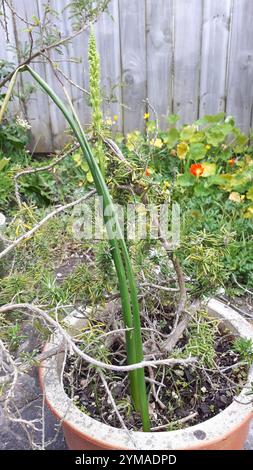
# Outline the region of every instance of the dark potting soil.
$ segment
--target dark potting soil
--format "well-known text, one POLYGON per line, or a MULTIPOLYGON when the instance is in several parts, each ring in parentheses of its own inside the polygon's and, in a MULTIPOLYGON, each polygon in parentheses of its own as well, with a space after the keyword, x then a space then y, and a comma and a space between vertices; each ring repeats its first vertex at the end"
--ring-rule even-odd
MULTIPOLYGON (((204 421, 214 416, 231 404, 240 391, 247 378, 248 365, 241 365, 230 367, 240 362, 240 357, 232 348, 235 338, 232 334, 216 326, 213 338, 214 355, 212 364, 206 364, 200 356, 197 363, 188 366, 178 365, 171 367, 159 366, 159 368, 145 369, 149 399, 149 407, 152 430, 166 431, 184 428, 204 421)), ((96 419, 115 427, 121 426, 99 375, 94 367, 89 366, 77 357, 71 355, 66 364, 64 382, 65 389, 69 396, 74 397, 76 405, 84 412, 96 419)), ((128 429, 141 430, 141 422, 139 414, 135 412, 131 404, 129 392, 127 374, 105 371, 104 374, 118 409, 128 429)), ((105 361, 105 352, 113 364, 126 365, 124 344, 117 339, 107 348, 102 339, 98 342, 93 339, 94 348, 87 351, 87 342, 84 350, 95 357, 105 361)), ((176 357, 184 352, 192 332, 189 326, 170 356, 176 357)), ((168 330, 167 325, 162 332, 168 330)), ((167 358, 163 353, 162 358, 167 358)))

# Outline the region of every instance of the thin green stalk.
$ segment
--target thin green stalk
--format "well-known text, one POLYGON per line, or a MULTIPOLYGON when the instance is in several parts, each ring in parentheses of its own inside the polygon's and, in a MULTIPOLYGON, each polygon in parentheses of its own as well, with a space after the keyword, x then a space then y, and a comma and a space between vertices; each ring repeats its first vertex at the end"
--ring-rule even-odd
MULTIPOLYGON (((28 71, 55 103, 64 115, 79 142, 92 174, 97 191, 103 198, 104 210, 109 208, 110 216, 104 214, 104 219, 109 239, 112 249, 115 266, 118 278, 121 298, 124 321, 127 328, 133 328, 133 330, 126 332, 127 358, 129 364, 133 364, 142 360, 143 356, 140 319, 136 285, 130 259, 113 204, 107 187, 97 163, 92 153, 82 128, 60 99, 42 78, 28 66, 23 67, 28 71), (116 235, 114 232, 116 228, 116 235)), ((130 382, 132 398, 136 407, 140 412, 144 431, 149 431, 150 427, 147 396, 146 391, 144 369, 139 369, 130 373, 130 382)))

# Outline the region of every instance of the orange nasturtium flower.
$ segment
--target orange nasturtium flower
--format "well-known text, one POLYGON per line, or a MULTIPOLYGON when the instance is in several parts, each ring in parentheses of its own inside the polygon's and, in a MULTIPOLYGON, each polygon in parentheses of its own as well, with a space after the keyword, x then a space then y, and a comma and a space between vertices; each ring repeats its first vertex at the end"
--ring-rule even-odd
POLYGON ((147 166, 145 173, 145 174, 148 178, 150 175, 150 170, 147 166))
POLYGON ((190 168, 190 173, 195 176, 198 177, 202 175, 203 175, 204 171, 204 166, 203 168, 202 164, 192 164, 190 168))

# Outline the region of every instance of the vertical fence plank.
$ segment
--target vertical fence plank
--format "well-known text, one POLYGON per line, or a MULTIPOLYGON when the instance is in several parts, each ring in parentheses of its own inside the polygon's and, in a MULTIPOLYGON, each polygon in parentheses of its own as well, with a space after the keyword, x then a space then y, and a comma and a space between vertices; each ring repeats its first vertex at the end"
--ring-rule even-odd
MULTIPOLYGON (((24 93, 28 85, 33 86, 35 91, 29 96, 25 106, 25 113, 32 127, 32 137, 31 148, 36 152, 46 152, 52 148, 52 144, 51 125, 49 111, 49 105, 47 97, 42 93, 40 89, 37 89, 33 79, 30 78, 28 73, 24 73, 20 78, 21 91, 24 93)), ((13 5, 19 15, 29 21, 32 21, 31 16, 37 14, 35 2, 20 0, 14 0, 13 5)), ((26 24, 17 17, 13 22, 15 33, 15 40, 17 48, 24 48, 26 41, 29 43, 29 36, 26 30, 27 28, 26 24)), ((34 70, 43 76, 43 65, 39 63, 34 63, 33 66, 34 70)))
POLYGON ((203 8, 203 3, 198 0, 177 0, 174 2, 175 6, 175 57, 174 80, 174 112, 180 115, 182 123, 188 123, 194 121, 198 116, 198 103, 199 91, 200 69, 201 45, 202 20, 203 8))
MULTIPOLYGON (((51 60, 56 62, 57 66, 55 72, 50 64, 46 64, 44 72, 46 79, 50 85, 63 101, 67 101, 66 97, 63 90, 64 85, 74 106, 82 122, 84 123, 84 111, 87 107, 84 100, 82 91, 71 84, 65 77, 67 77, 75 83, 83 87, 81 63, 74 63, 72 58, 77 55, 78 50, 83 53, 85 43, 83 34, 81 43, 76 44, 78 38, 62 46, 60 55, 57 51, 52 50, 48 53, 51 60), (79 106, 81 99, 83 106, 79 106)), ((53 144, 53 150, 60 149, 69 139, 65 132, 67 125, 66 120, 53 101, 49 99, 49 105, 53 144)), ((50 7, 58 12, 59 16, 54 18, 55 27, 60 31, 62 38, 71 35, 72 31, 71 21, 69 19, 71 12, 65 7, 69 4, 69 0, 51 0, 50 7)), ((43 5, 40 0, 37 0, 39 16, 41 16, 43 11, 43 5)), ((87 54, 87 44, 84 52, 87 54)))
POLYGON ((232 0, 205 0, 204 7, 203 23, 202 50, 201 75, 200 86, 200 116, 207 114, 215 114, 219 112, 224 111, 226 99, 226 75, 228 56, 229 37, 230 29, 232 0))
MULTIPOLYGON (((65 140, 64 132, 66 127, 66 123, 63 116, 57 108, 52 100, 44 95, 44 99, 48 101, 49 118, 51 134, 52 144, 52 148, 54 151, 60 149, 63 145, 66 139, 65 140)), ((54 73, 51 64, 45 63, 41 65, 40 72, 48 83, 53 89, 61 98, 63 97, 62 88, 54 73)), ((45 3, 38 0, 36 0, 31 7, 31 14, 36 14, 42 20, 44 8, 45 3), (34 4, 36 2, 36 7, 34 4)), ((60 18, 54 17, 54 23, 56 27, 61 29, 63 35, 65 35, 65 31, 63 27, 63 22, 60 14, 60 18)), ((53 60, 61 58, 56 52, 52 50, 48 54, 49 58, 53 60)), ((51 0, 50 7, 56 11, 60 10, 60 7, 58 10, 58 4, 57 0, 51 0)), ((59 66, 65 68, 65 64, 63 61, 63 65, 59 64, 59 66)), ((62 9, 64 6, 64 0, 62 3, 62 9)))
POLYGON ((128 107, 123 109, 124 129, 126 133, 134 129, 138 128, 142 130, 144 126, 143 114, 145 107, 141 100, 146 99, 146 46, 145 23, 145 0, 119 0, 120 24, 121 57, 123 84, 123 103, 128 107))
MULTIPOLYGON (((173 56, 173 0, 158 0, 155 2, 151 0, 147 0, 147 89, 147 95, 151 103, 155 108, 158 115, 161 127, 166 127, 166 116, 172 111, 172 78, 173 56)), ((152 111, 151 112, 152 117, 154 117, 152 111)))
MULTIPOLYGON (((27 117, 32 127, 32 134, 33 138, 31 144, 31 148, 36 152, 46 152, 50 150, 53 144, 52 140, 50 114, 49 109, 49 103, 47 98, 44 93, 42 93, 40 89, 36 89, 36 85, 33 79, 30 78, 28 73, 26 71, 21 77, 21 86, 24 92, 26 85, 34 86, 36 90, 30 96, 25 106, 27 117)), ((32 15, 37 15, 36 4, 30 0, 15 0, 12 4, 19 15, 29 21, 33 21, 31 19, 32 15)), ((29 37, 26 24, 16 17, 15 24, 15 36, 17 48, 24 47, 26 40, 29 44, 29 37)), ((33 63, 33 69, 44 77, 45 77, 43 64, 39 63, 33 63)))
POLYGON ((103 108, 104 116, 112 117, 117 115, 117 128, 122 131, 122 109, 121 105, 122 101, 121 86, 121 74, 120 51, 119 24, 119 16, 118 1, 114 0, 109 3, 109 16, 107 13, 103 13, 96 25, 96 32, 98 48, 100 54, 101 70, 101 84, 103 92, 111 101, 104 100, 103 108))
POLYGON ((253 73, 253 32, 252 28, 253 6, 253 2, 246 0, 234 0, 230 57, 228 74, 227 107, 227 113, 235 116, 237 125, 244 131, 247 132, 252 124, 252 113, 253 91, 252 81, 253 73))
MULTIPOLYGON (((83 89, 89 92, 89 78, 88 53, 89 27, 87 30, 82 33, 64 47, 67 62, 65 62, 65 73, 76 85, 80 87, 72 86, 65 81, 66 84, 71 93, 72 101, 81 123, 86 127, 90 124, 90 116, 89 95, 81 90, 83 89)), ((68 9, 64 16, 64 26, 65 34, 71 34, 71 23, 69 19, 70 12, 68 9)), ((59 9, 63 3, 68 4, 70 0, 57 0, 59 9)))

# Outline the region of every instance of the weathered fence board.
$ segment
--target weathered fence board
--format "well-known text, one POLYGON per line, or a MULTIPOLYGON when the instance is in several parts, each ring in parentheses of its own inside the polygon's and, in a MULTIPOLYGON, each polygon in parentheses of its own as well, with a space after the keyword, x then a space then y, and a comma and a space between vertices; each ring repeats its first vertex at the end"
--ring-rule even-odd
POLYGON ((119 13, 118 2, 112 2, 109 6, 109 14, 103 13, 98 24, 96 24, 96 32, 101 63, 101 82, 103 93, 106 98, 104 101, 104 117, 111 118, 118 116, 114 121, 115 125, 121 129, 122 125, 122 109, 121 105, 122 101, 121 72, 121 58, 120 41, 119 18, 119 13))
POLYGON ((200 86, 200 108, 199 110, 200 116, 220 112, 225 110, 226 85, 227 69, 227 64, 229 48, 229 40, 231 29, 231 20, 233 0, 205 0, 204 4, 203 21, 202 52, 200 75, 201 73, 200 86))
POLYGON ((123 108, 123 128, 125 132, 139 127, 141 130, 144 124, 143 115, 145 107, 143 101, 147 95, 147 87, 146 47, 145 20, 146 15, 145 0, 122 0, 119 2, 120 22, 120 32, 122 73, 123 87, 122 99, 127 108, 123 108))
MULTIPOLYGON (((166 128, 166 116, 172 111, 173 81, 173 27, 173 0, 158 0, 155 2, 152 0, 147 0, 147 90, 147 96, 152 106, 154 106, 160 118, 160 125, 166 128)), ((149 109, 152 118, 154 118, 154 113, 149 109)))
POLYGON ((202 21, 203 9, 203 3, 198 0, 181 0, 175 2, 175 28, 174 75, 174 94, 173 98, 174 104, 174 113, 181 115, 181 123, 187 123, 198 118, 199 98, 200 68, 201 48, 202 21))
POLYGON ((234 0, 234 4, 232 21, 231 42, 229 64, 227 98, 227 112, 236 116, 237 123, 243 131, 247 131, 252 124, 253 85, 253 30, 252 26, 253 10, 253 2, 249 0, 234 0))
MULTIPOLYGON (((136 128, 143 130, 145 123, 143 115, 148 106, 144 102, 147 97, 158 114, 162 128, 166 126, 166 117, 170 112, 179 114, 183 123, 191 122, 200 116, 221 111, 234 115, 237 123, 247 133, 252 126, 253 112, 253 31, 252 25, 253 9, 253 0, 111 0, 109 8, 110 15, 103 14, 95 26, 98 47, 101 57, 101 85, 105 98, 103 109, 105 117, 119 116, 114 127, 126 133, 136 128)), ((89 88, 89 75, 87 55, 89 31, 86 31, 63 49, 63 57, 50 52, 51 59, 63 59, 58 70, 54 70, 49 64, 45 65, 42 57, 33 67, 45 77, 58 93, 66 99, 63 92, 63 83, 66 88, 76 108, 81 121, 86 126, 90 121, 89 96, 81 90, 89 88), (73 87, 69 81, 75 82, 79 88, 73 87), (64 77, 69 77, 68 82, 64 77)), ((26 111, 32 126, 33 142, 37 151, 48 151, 60 148, 65 138, 66 123, 54 104, 38 89, 26 104, 26 111)), ((14 23, 12 15, 8 13, 9 45, 1 26, 0 58, 12 62, 18 63, 18 57, 10 46, 23 47, 28 37, 24 24, 19 19, 14 23)), ((22 15, 29 19, 34 15, 39 16, 45 0, 13 0, 14 7, 22 15)), ((68 11, 63 11, 56 23, 60 27, 62 35, 66 35, 71 28, 68 11)), ((66 5, 69 0, 51 0, 50 5, 60 12, 66 5)), ((31 81, 26 73, 19 81, 20 88, 31 81)), ((23 103, 19 112, 25 111, 23 103)), ((150 107, 150 111, 152 118, 154 114, 150 107)))

